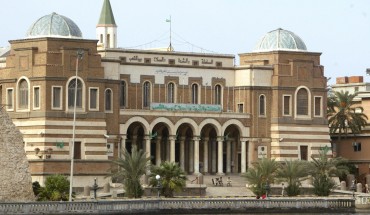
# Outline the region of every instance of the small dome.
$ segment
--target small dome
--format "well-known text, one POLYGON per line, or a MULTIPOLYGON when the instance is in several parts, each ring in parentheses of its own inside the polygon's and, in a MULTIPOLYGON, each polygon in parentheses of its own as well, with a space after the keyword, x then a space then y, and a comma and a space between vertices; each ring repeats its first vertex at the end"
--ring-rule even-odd
POLYGON ((69 38, 82 38, 82 34, 78 26, 70 19, 64 16, 60 15, 56 13, 51 14, 47 15, 40 18, 33 23, 29 29, 26 36, 28 38, 48 37, 69 38))
POLYGON ((292 32, 279 28, 277 29, 269 32, 264 36, 262 38, 257 44, 253 52, 263 52, 280 50, 291 51, 297 51, 306 52, 307 50, 306 46, 302 39, 298 36, 292 32))

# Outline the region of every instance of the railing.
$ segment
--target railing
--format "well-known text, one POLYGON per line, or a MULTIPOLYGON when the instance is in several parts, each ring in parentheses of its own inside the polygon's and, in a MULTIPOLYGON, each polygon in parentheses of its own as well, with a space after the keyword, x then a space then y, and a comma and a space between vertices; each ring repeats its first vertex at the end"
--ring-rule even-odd
POLYGON ((322 212, 333 212, 337 211, 344 212, 355 212, 355 201, 352 199, 317 198, 313 199, 296 199, 284 198, 263 200, 239 198, 190 199, 178 198, 172 199, 141 199, 106 201, 66 202, 41 202, 19 203, 0 203, 0 214, 110 214, 114 213, 125 214, 129 214, 138 213, 142 214, 163 213, 175 213, 180 211, 183 213, 187 211, 191 213, 201 212, 206 213, 218 212, 222 211, 231 212, 255 213, 259 211, 275 213, 282 210, 292 212, 290 211, 302 212, 316 210, 322 212))

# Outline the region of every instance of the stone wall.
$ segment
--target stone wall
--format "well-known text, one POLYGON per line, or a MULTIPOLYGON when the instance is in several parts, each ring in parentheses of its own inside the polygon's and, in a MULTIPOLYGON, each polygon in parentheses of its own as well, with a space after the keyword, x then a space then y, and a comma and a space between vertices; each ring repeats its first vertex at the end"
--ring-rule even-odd
POLYGON ((29 170, 29 165, 24 148, 23 138, 18 128, 17 129, 6 112, 1 107, 0 112, 0 162, 1 166, 0 171, 0 202, 6 202, 31 201, 35 200, 32 188, 32 179, 29 170))

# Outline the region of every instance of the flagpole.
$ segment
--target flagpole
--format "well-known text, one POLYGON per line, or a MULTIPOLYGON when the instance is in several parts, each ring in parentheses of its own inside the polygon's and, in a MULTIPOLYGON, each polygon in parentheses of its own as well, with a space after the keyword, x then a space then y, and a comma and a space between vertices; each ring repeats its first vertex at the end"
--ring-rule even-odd
POLYGON ((170 23, 170 43, 168 49, 168 51, 173 51, 172 42, 172 20, 170 15, 170 19, 165 19, 167 20, 165 21, 170 23))
POLYGON ((69 202, 72 202, 72 193, 73 183, 74 163, 74 151, 75 137, 76 117, 77 90, 78 86, 78 74, 79 64, 79 60, 82 60, 84 54, 84 50, 80 49, 77 51, 76 62, 75 80, 74 99, 73 119, 72 139, 72 141, 69 146, 71 159, 70 174, 70 178, 69 197, 69 202))

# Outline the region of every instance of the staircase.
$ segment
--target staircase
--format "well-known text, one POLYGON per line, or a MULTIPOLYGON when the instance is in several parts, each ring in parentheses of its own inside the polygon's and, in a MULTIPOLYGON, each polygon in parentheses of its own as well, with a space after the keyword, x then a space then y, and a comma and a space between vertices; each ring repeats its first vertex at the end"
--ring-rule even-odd
MULTIPOLYGON (((206 192, 206 196, 211 197, 244 197, 249 196, 247 197, 252 197, 254 196, 252 192, 246 187, 246 181, 244 177, 234 174, 236 175, 226 175, 222 176, 212 175, 204 175, 203 178, 203 182, 207 187, 206 192), (223 186, 213 184, 212 181, 216 182, 216 178, 219 178, 222 177, 223 186), (227 182, 229 176, 231 181, 231 186, 227 186, 227 182)), ((187 175, 188 179, 187 183, 190 184, 195 184, 197 183, 196 176, 192 175, 187 175)))

